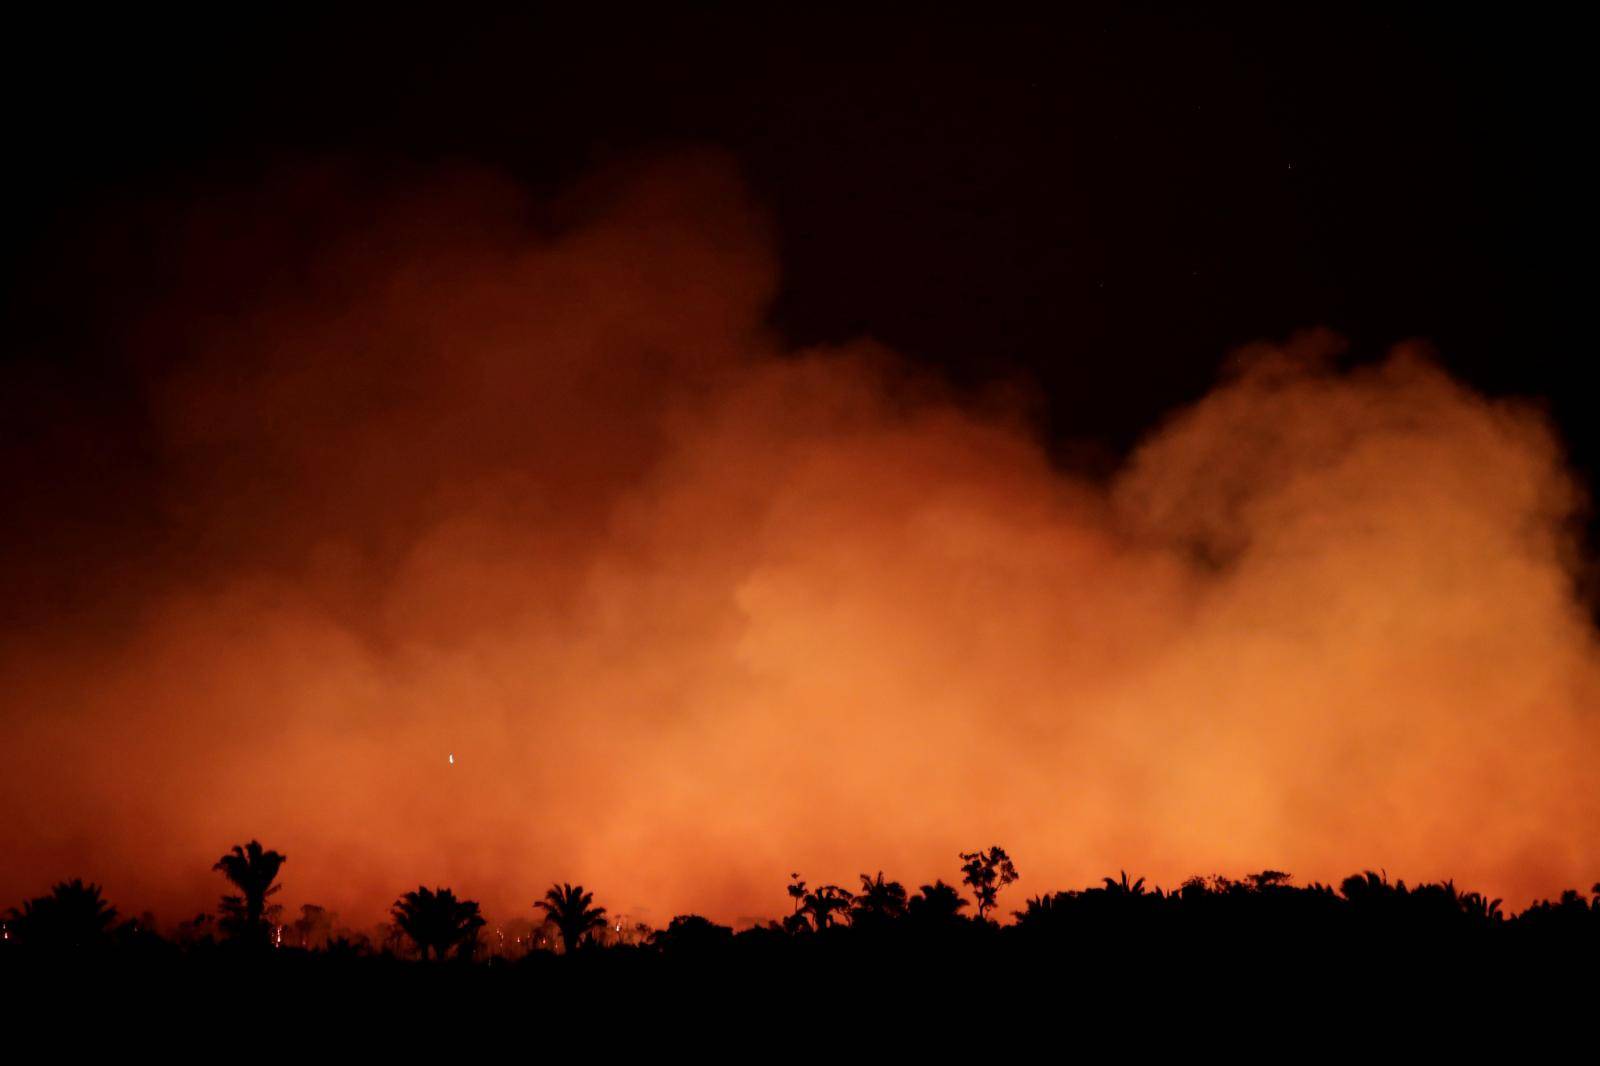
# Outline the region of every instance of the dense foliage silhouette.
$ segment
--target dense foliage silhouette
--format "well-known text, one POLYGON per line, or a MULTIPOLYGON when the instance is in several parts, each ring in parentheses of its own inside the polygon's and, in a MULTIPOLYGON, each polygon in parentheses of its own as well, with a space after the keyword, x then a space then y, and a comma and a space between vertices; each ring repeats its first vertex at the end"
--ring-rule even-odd
POLYGON ((104 900, 100 886, 75 879, 53 885, 48 894, 25 902, 8 914, 6 923, 7 937, 24 946, 59 952, 76 952, 104 947, 109 937, 109 931, 117 916, 117 910, 104 900))
POLYGON ((527 916, 490 926, 476 902, 443 887, 420 886, 397 897, 387 925, 355 930, 315 903, 283 922, 270 904, 285 857, 254 842, 231 849, 215 866, 239 892, 223 898, 221 921, 203 913, 160 930, 148 915, 124 921, 98 885, 68 880, 6 912, 0 927, 0 967, 14 975, 87 965, 121 967, 131 987, 161 987, 162 980, 185 982, 183 995, 293 981, 301 993, 382 1002, 408 988, 428 998, 452 989, 474 998, 534 985, 547 1006, 593 1004, 597 991, 654 998, 683 995, 800 1001, 826 990, 832 1002, 886 1005, 891 997, 909 998, 925 1013, 967 987, 986 1003, 1001 991, 1087 1000, 1154 981, 1184 1002, 1229 995, 1288 998, 1338 995, 1371 1003, 1403 1001, 1424 986, 1440 997, 1560 987, 1556 974, 1582 973, 1592 989, 1594 960, 1600 956, 1600 884, 1511 912, 1500 900, 1444 882, 1409 885, 1380 871, 1361 871, 1337 884, 1296 885, 1288 872, 1268 869, 1241 877, 1194 877, 1168 890, 1122 870, 1084 889, 1038 892, 1007 912, 1000 908, 999 891, 1020 879, 1014 863, 999 846, 958 856, 968 895, 939 879, 912 892, 882 871, 860 874, 858 891, 789 876, 790 914, 737 929, 696 914, 677 915, 661 929, 613 917, 582 884, 555 883, 527 916))
POLYGON ((404 893, 396 902, 391 912, 396 924, 414 943, 425 961, 431 950, 433 959, 443 959, 449 951, 455 950, 464 958, 470 958, 476 947, 478 932, 485 923, 479 912, 479 905, 474 901, 458 899, 449 888, 441 888, 431 891, 422 885, 417 890, 404 893))

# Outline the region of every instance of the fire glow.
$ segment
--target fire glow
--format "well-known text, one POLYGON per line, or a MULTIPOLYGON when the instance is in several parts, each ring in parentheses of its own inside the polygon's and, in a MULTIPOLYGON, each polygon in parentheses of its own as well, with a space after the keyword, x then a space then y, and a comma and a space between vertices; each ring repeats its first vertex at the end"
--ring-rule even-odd
POLYGON ((66 875, 100 880, 115 898, 184 914, 216 895, 209 860, 228 843, 257 837, 289 855, 286 896, 376 918, 407 885, 449 883, 496 915, 525 915, 542 885, 579 880, 612 908, 659 922, 689 910, 725 920, 782 912, 788 871, 841 882, 880 868, 911 883, 951 876, 958 851, 1001 841, 1025 870, 1024 892, 1078 886, 1121 867, 1161 880, 1274 867, 1329 881, 1367 866, 1418 879, 1448 876, 1519 904, 1600 872, 1600 658, 1574 586, 1569 523, 1584 501, 1537 410, 1472 394, 1415 353, 1339 373, 1324 335, 1240 353, 1214 392, 1153 430, 1108 483, 1057 470, 1021 414, 957 400, 872 342, 790 352, 763 326, 777 271, 762 216, 717 159, 669 163, 581 201, 582 220, 536 232, 522 196, 480 175, 379 192, 318 172, 195 215, 188 250, 198 274, 263 253, 249 220, 287 211, 330 221, 301 267, 225 314, 182 292, 144 325, 186 354, 151 374, 148 399, 164 481, 162 542, 105 589, 133 621, 90 637, 41 623, 0 644, 9 736, 0 759, 0 898, 21 898, 66 875))

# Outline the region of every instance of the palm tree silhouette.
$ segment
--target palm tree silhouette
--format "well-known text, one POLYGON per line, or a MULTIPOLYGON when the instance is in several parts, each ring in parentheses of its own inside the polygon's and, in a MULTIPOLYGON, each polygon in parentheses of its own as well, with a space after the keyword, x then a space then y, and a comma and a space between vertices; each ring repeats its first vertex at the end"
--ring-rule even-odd
POLYGON ((1025 902, 1025 909, 1012 912, 1019 928, 1025 932, 1049 929, 1055 924, 1065 920, 1066 908, 1063 904, 1065 893, 1046 894, 1028 898, 1025 902))
POLYGON ((907 906, 907 893, 904 885, 896 881, 886 881, 881 869, 874 878, 864 873, 860 874, 861 890, 854 900, 852 908, 852 923, 886 922, 904 917, 907 906))
POLYGON ((803 905, 806 894, 806 883, 798 872, 791 873, 791 882, 786 888, 786 892, 794 901, 793 913, 797 915, 803 905))
POLYGON ((103 897, 99 884, 86 884, 80 879, 55 884, 48 895, 25 901, 21 910, 11 912, 11 923, 18 942, 24 945, 59 950, 80 950, 104 944, 110 926, 117 918, 117 911, 103 897))
POLYGON ((397 927, 417 945, 424 961, 428 960, 430 948, 436 960, 442 959, 451 948, 463 949, 476 940, 477 930, 485 924, 476 901, 457 899, 450 888, 439 888, 434 892, 421 885, 417 890, 403 894, 396 902, 391 912, 397 927))
POLYGON ((606 923, 606 909, 591 907, 593 896, 579 885, 563 884, 551 886, 543 899, 534 903, 534 907, 543 911, 556 926, 561 936, 565 953, 571 954, 581 946, 593 931, 604 927, 606 923))
POLYGON ((238 889, 241 894, 224 896, 221 905, 223 927, 240 939, 264 945, 270 940, 266 899, 281 890, 282 886, 273 884, 287 857, 275 851, 264 850, 259 841, 252 840, 245 846, 234 845, 230 853, 223 855, 213 867, 238 889))
POLYGON ((1502 921, 1504 917, 1501 911, 1502 900, 1498 898, 1492 900, 1477 892, 1470 892, 1459 897, 1458 904, 1461 910, 1476 922, 1495 923, 1502 921))
POLYGON ((852 894, 839 886, 831 885, 824 885, 805 895, 803 911, 810 916, 816 930, 820 931, 833 925, 833 917, 836 912, 847 912, 853 899, 852 894))
POLYGON ((1102 878, 1106 891, 1113 895, 1133 897, 1144 895, 1145 878, 1141 877, 1131 883, 1126 870, 1120 872, 1120 880, 1109 877, 1102 878))
POLYGON ((1406 894, 1405 884, 1402 880, 1393 886, 1387 881, 1386 871, 1378 872, 1367 870, 1363 874, 1346 877, 1340 884, 1340 894, 1353 905, 1374 905, 1398 895, 1406 894))

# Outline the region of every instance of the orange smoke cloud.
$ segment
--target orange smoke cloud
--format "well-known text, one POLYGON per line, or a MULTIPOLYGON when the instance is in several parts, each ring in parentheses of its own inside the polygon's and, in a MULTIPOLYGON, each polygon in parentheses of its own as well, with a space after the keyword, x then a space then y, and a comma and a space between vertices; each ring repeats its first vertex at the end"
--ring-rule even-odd
POLYGON ((43 623, 6 641, 0 893, 11 901, 69 874, 98 878, 125 911, 149 904, 176 916, 215 898, 215 856, 250 836, 288 853, 286 902, 318 901, 365 921, 418 881, 453 885, 500 918, 523 915, 551 879, 580 880, 614 911, 657 922, 690 909, 725 919, 781 912, 790 869, 827 881, 881 868, 913 882, 954 875, 957 851, 1000 841, 1019 860, 1025 893, 1078 885, 1123 866, 1160 880, 1273 866, 1325 881, 1363 867, 1484 887, 1517 903, 1600 875, 1600 654, 1573 587, 1568 525, 1582 498, 1537 410, 1477 396, 1414 353, 1349 373, 1334 369, 1326 336, 1241 353, 1216 391, 1153 432, 1107 485, 1056 470, 1023 419, 961 403, 872 343, 790 352, 762 326, 777 267, 760 213, 720 161, 684 159, 549 205, 478 175, 395 194, 320 170, 194 213, 188 232, 190 295, 149 315, 142 335, 177 353, 148 378, 163 477, 161 544, 128 562, 104 595, 128 599, 130 623, 85 633, 43 623), (244 295, 229 270, 260 255, 299 265, 244 295))

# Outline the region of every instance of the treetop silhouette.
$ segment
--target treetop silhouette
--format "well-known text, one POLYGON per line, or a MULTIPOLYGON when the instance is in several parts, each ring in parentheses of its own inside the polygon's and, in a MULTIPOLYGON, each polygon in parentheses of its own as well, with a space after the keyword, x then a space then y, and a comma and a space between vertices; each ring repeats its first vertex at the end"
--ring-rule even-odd
POLYGON ((535 902, 532 906, 544 911, 559 932, 565 953, 572 954, 592 938, 592 933, 606 926, 606 911, 604 907, 592 907, 593 896, 580 885, 561 883, 550 888, 543 899, 535 902))
POLYGON ((961 854, 963 882, 970 887, 977 901, 979 922, 986 920, 988 911, 996 906, 999 891, 1018 879, 1018 874, 1009 856, 1002 847, 995 845, 986 850, 961 854))
POLYGON ((423 960, 440 960, 454 949, 461 958, 470 959, 476 944, 478 930, 486 924, 479 912, 479 904, 474 901, 457 898, 449 887, 430 891, 423 885, 416 890, 405 893, 397 900, 391 912, 397 927, 416 945, 423 960))
POLYGON ((857 925, 892 922, 905 916, 908 903, 907 891, 901 882, 886 880, 883 871, 879 870, 874 878, 864 873, 860 874, 861 890, 855 895, 851 910, 851 922, 857 925))
MULTIPOLYGON (((961 855, 963 880, 977 900, 977 914, 966 916, 971 901, 939 879, 912 894, 882 871, 860 874, 856 893, 830 883, 812 887, 796 873, 785 888, 795 907, 782 922, 765 922, 738 932, 701 915, 679 914, 660 931, 639 923, 626 937, 597 936, 608 925, 606 912, 581 885, 555 883, 534 906, 559 935, 562 956, 609 959, 651 956, 697 965, 779 965, 784 958, 807 965, 832 958, 862 961, 962 959, 1000 965, 1019 948, 1090 953, 1104 963, 1160 950, 1250 953, 1281 951, 1284 944, 1312 958, 1355 958, 1360 951, 1462 949, 1462 957, 1530 950, 1578 956, 1600 950, 1600 882, 1590 898, 1572 889, 1508 915, 1501 900, 1457 888, 1453 881, 1409 885, 1368 869, 1333 886, 1316 883, 1297 888, 1288 872, 1268 868, 1239 879, 1190 877, 1171 893, 1123 870, 1087 888, 1032 895, 1006 927, 991 920, 1000 890, 1018 878, 1007 852, 998 846, 961 855)), ((335 928, 334 915, 316 904, 304 904, 274 953, 219 953, 217 957, 268 971, 282 958, 462 960, 487 956, 493 965, 555 957, 528 919, 508 923, 487 946, 479 942, 485 920, 476 901, 458 898, 450 888, 421 886, 396 898, 388 927, 374 939, 335 928)), ((123 924, 98 885, 72 879, 6 913, 0 950, 9 958, 75 958, 90 948, 172 959, 206 958, 215 946, 209 914, 179 924, 175 939, 163 940, 146 917, 123 924)), ((251 945, 264 945, 283 856, 254 842, 234 848, 214 865, 239 892, 224 899, 224 930, 251 945)))
POLYGON ((98 884, 87 884, 77 878, 55 884, 47 895, 25 901, 20 909, 11 910, 7 918, 8 932, 14 935, 20 944, 56 951, 81 951, 105 946, 110 929, 117 917, 117 910, 106 901, 98 884))
POLYGON ((246 846, 235 845, 230 852, 222 856, 213 867, 240 891, 238 895, 225 895, 220 902, 223 929, 240 942, 263 947, 271 939, 271 921, 279 908, 267 906, 267 899, 280 891, 283 886, 274 883, 287 858, 282 853, 265 849, 257 840, 252 839, 246 846))

